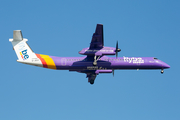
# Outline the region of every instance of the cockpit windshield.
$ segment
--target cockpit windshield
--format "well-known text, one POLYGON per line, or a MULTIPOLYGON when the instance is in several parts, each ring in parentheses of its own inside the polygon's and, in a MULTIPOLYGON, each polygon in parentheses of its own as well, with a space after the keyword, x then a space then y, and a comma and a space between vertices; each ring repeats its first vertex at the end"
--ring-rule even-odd
POLYGON ((159 59, 157 58, 153 58, 157 60, 159 59))

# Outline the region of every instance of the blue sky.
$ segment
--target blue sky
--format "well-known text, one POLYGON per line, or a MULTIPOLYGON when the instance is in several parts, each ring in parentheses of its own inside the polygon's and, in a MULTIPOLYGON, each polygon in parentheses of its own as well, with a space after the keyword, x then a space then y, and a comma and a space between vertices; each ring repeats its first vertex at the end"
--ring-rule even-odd
POLYGON ((148 1, 138 0, 128 0, 124 1, 116 0, 75 0, 58 1, 52 0, 51 1, 43 0, 36 1, 16 0, 1 1, 0 8, 0 41, 1 45, 0 50, 1 59, 0 60, 1 68, 0 91, 0 120, 37 120, 41 119, 46 120, 99 120, 99 119, 106 120, 117 120, 121 119, 126 120, 180 120, 180 86, 179 67, 180 51, 180 14, 180 1, 176 0, 152 0, 148 1), (86 75, 74 72, 50 70, 22 64, 16 62, 17 58, 8 39, 13 37, 13 30, 22 29, 23 37, 29 39, 28 43, 35 53, 39 53, 56 56, 82 56, 77 53, 83 48, 88 47, 97 23, 102 23, 104 26, 104 40, 105 46, 115 47, 117 39, 119 42, 119 46, 122 50, 118 56, 137 57, 156 57, 170 65, 170 69, 165 70, 164 75, 160 74, 160 70, 123 70, 115 71, 115 77, 111 74, 102 74, 98 75, 94 85, 90 85, 87 80, 86 75))

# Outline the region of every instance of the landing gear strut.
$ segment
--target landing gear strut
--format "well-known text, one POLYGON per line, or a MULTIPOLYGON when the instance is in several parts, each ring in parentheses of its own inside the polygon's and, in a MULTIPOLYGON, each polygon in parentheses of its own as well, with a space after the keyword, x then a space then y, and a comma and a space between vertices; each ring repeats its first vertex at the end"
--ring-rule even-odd
POLYGON ((93 65, 96 66, 97 64, 98 59, 99 61, 100 56, 96 59, 97 56, 94 56, 94 60, 93 65))
POLYGON ((163 68, 161 71, 161 74, 165 73, 164 72, 163 68))

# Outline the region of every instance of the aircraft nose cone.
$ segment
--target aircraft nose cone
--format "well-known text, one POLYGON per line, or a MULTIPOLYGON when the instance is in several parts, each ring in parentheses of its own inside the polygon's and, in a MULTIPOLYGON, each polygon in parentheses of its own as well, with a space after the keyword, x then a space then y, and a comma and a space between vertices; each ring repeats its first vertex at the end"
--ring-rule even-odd
POLYGON ((163 62, 163 67, 166 68, 170 68, 170 66, 168 64, 164 63, 163 62))

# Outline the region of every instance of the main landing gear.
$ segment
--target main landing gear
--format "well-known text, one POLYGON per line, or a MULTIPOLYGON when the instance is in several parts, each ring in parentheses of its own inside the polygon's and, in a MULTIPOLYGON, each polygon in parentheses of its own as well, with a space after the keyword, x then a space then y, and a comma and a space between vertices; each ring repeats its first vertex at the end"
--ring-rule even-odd
POLYGON ((165 73, 164 72, 163 68, 161 71, 161 74, 165 73))
POLYGON ((96 58, 97 56, 94 56, 94 60, 93 65, 96 66, 97 64, 98 59, 99 61, 100 56, 99 55, 97 59, 96 58))
POLYGON ((94 80, 92 79, 89 81, 92 86, 94 84, 94 80))
POLYGON ((93 73, 89 73, 88 75, 87 73, 88 81, 92 86, 94 83, 95 79, 97 75, 98 74, 93 73))

